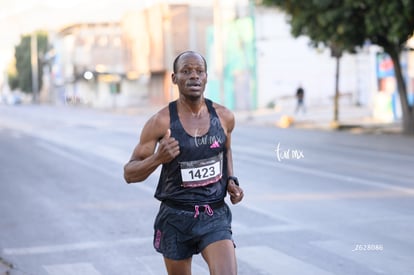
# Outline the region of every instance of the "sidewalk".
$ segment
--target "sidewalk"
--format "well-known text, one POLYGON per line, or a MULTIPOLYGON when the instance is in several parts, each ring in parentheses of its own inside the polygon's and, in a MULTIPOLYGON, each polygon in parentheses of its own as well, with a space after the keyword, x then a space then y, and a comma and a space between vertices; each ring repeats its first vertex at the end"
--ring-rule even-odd
POLYGON ((262 109, 254 111, 244 111, 236 112, 236 118, 238 123, 255 125, 272 126, 282 128, 298 128, 307 129, 330 130, 348 130, 357 133, 401 133, 401 125, 397 122, 385 122, 375 119, 372 115, 372 111, 369 107, 346 104, 339 106, 339 120, 337 124, 333 123, 334 111, 333 106, 324 105, 322 106, 309 106, 305 114, 301 112, 296 115, 293 110, 273 109, 262 109))
MULTIPOLYGON (((286 106, 283 108, 266 108, 250 111, 234 111, 236 118, 236 122, 247 125, 269 126, 281 128, 291 128, 312 129, 332 131, 335 130, 346 130, 355 133, 392 133, 397 134, 401 133, 401 125, 397 122, 385 122, 375 119, 372 115, 372 111, 369 107, 363 106, 359 106, 348 104, 343 104, 339 106, 339 121, 335 126, 333 123, 334 110, 332 105, 308 106, 306 113, 301 112, 297 114, 294 113, 294 106, 286 106)), ((134 116, 145 116, 149 117, 162 107, 156 106, 142 106, 140 107, 120 108, 115 110, 111 110, 112 112, 134 116)))

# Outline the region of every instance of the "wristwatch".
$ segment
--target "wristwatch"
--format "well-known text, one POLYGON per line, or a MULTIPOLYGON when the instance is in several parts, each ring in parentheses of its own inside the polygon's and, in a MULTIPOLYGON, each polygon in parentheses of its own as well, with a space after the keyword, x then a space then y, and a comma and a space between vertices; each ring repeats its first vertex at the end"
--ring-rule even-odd
POLYGON ((233 180, 236 185, 239 186, 239 182, 237 177, 233 176, 228 176, 228 180, 227 178, 228 182, 229 180, 233 180))

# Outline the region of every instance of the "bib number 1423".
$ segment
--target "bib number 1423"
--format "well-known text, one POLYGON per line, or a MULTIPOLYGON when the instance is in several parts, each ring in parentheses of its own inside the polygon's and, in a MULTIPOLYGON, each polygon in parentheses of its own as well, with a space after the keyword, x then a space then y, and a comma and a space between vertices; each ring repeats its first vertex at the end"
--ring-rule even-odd
POLYGON ((193 187, 204 186, 213 183, 217 181, 221 178, 222 174, 222 152, 219 155, 212 158, 197 161, 185 162, 180 163, 182 180, 184 187, 193 187))

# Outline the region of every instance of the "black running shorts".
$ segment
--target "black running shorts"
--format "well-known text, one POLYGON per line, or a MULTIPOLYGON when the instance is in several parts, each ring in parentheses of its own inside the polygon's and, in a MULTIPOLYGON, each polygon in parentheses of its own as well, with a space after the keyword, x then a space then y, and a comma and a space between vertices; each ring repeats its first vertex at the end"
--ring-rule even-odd
POLYGON ((228 205, 224 203, 221 207, 214 209, 207 205, 194 206, 194 211, 178 209, 168 206, 162 202, 160 208, 155 220, 154 227, 154 247, 158 252, 162 253, 164 257, 175 260, 183 260, 201 252, 206 247, 210 244, 222 240, 232 240, 232 234, 231 227, 232 215, 228 205))

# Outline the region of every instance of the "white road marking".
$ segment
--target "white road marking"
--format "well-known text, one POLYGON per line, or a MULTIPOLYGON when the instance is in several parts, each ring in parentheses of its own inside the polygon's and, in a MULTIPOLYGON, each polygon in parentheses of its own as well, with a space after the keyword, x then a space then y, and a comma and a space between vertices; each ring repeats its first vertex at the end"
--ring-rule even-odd
POLYGON ((99 271, 95 269, 93 265, 89 263, 75 263, 71 264, 66 264, 50 265, 46 265, 42 267, 51 275, 75 275, 73 274, 80 275, 102 275, 99 271))
MULTIPOLYGON (((99 166, 94 163, 89 162, 67 151, 61 149, 49 143, 39 141, 35 143, 40 147, 65 158, 78 163, 82 165, 98 171, 100 173, 109 177, 112 177, 117 179, 121 179, 122 175, 114 173, 114 172, 103 168, 103 167, 99 166)), ((154 187, 143 184, 139 184, 134 186, 134 187, 139 189, 152 195, 153 195, 154 191, 154 187)), ((154 174, 150 175, 150 177, 156 177, 160 171, 156 170, 154 174)))
MULTIPOLYGON (((165 265, 163 258, 161 254, 153 256, 144 256, 136 257, 140 265, 140 269, 141 269, 139 274, 152 275, 166 274, 166 272, 160 273, 160 270, 163 270, 165 265)), ((201 275, 210 275, 207 265, 202 258, 200 254, 193 257, 192 265, 192 274, 201 275)))
POLYGON ((48 143, 40 141, 36 142, 36 145, 53 153, 61 156, 65 158, 78 163, 82 165, 99 171, 99 172, 111 177, 115 177, 114 173, 95 165, 77 156, 59 148, 48 143))
POLYGON ((304 229, 304 227, 299 225, 288 224, 274 225, 258 227, 251 227, 253 226, 247 224, 243 224, 239 222, 233 221, 232 224, 233 231, 239 236, 244 235, 251 235, 268 233, 285 232, 299 231, 304 229))
MULTIPOLYGON (((86 242, 63 244, 36 246, 29 247, 9 248, 4 248, 2 252, 5 255, 11 255, 15 256, 22 255, 30 255, 52 253, 61 253, 73 251, 78 251, 90 249, 98 249, 118 246, 139 245, 145 244, 149 247, 152 247, 153 236, 147 236, 149 237, 123 239, 112 241, 104 241, 86 242)), ((234 224, 238 235, 256 235, 262 233, 284 232, 289 231, 295 231, 303 229, 303 226, 297 225, 291 225, 287 224, 283 225, 259 227, 251 227, 247 230, 246 226, 242 224, 234 224)))
POLYGON ((12 131, 11 134, 12 137, 16 139, 21 139, 22 138, 22 134, 21 133, 16 131, 12 131))
POLYGON ((241 260, 249 265, 254 268, 261 271, 260 275, 261 274, 271 275, 275 274, 304 274, 305 270, 307 275, 315 274, 320 275, 326 275, 330 274, 330 273, 313 265, 266 246, 251 246, 249 247, 238 247, 236 250, 236 255, 239 260, 241 260))
MULTIPOLYGON (((91 263, 83 262, 79 262, 77 263, 66 264, 44 265, 43 267, 49 275, 102 275, 91 263)), ((154 275, 158 275, 161 267, 164 267, 164 263, 163 259, 161 255, 155 256, 149 256, 137 257, 137 259, 140 264, 140 269, 138 273, 139 274, 154 275)), ((192 270, 193 274, 202 275, 208 275, 210 274, 207 268, 198 262, 203 261, 201 258, 194 258, 192 265, 192 270)))
POLYGON ((160 270, 160 267, 164 266, 164 262, 162 256, 160 255, 156 255, 158 256, 143 256, 137 257, 137 259, 140 264, 141 273, 139 274, 154 275, 158 275, 157 270, 160 270))
MULTIPOLYGON (((238 158, 240 160, 246 159, 245 160, 253 161, 261 165, 275 167, 282 169, 313 175, 324 178, 328 178, 342 181, 356 183, 372 187, 398 191, 403 192, 410 194, 414 194, 414 188, 408 188, 400 186, 395 185, 394 180, 390 181, 391 183, 387 183, 381 182, 377 180, 371 180, 353 177, 350 176, 332 172, 326 172, 322 170, 318 170, 313 168, 308 168, 300 166, 291 165, 286 163, 281 163, 273 162, 263 159, 256 151, 257 157, 251 156, 247 156, 239 155, 238 158)), ((242 152, 246 150, 241 147, 237 147, 237 150, 240 150, 242 152)), ((264 156, 268 157, 268 154, 261 154, 264 156)))
POLYGON ((145 244, 151 247, 153 238, 151 237, 144 238, 137 238, 123 239, 115 241, 107 241, 87 242, 67 244, 57 245, 35 246, 31 247, 13 248, 3 248, 3 255, 29 255, 49 253, 58 253, 71 251, 78 250, 83 250, 90 249, 103 248, 126 245, 138 245, 145 244))

